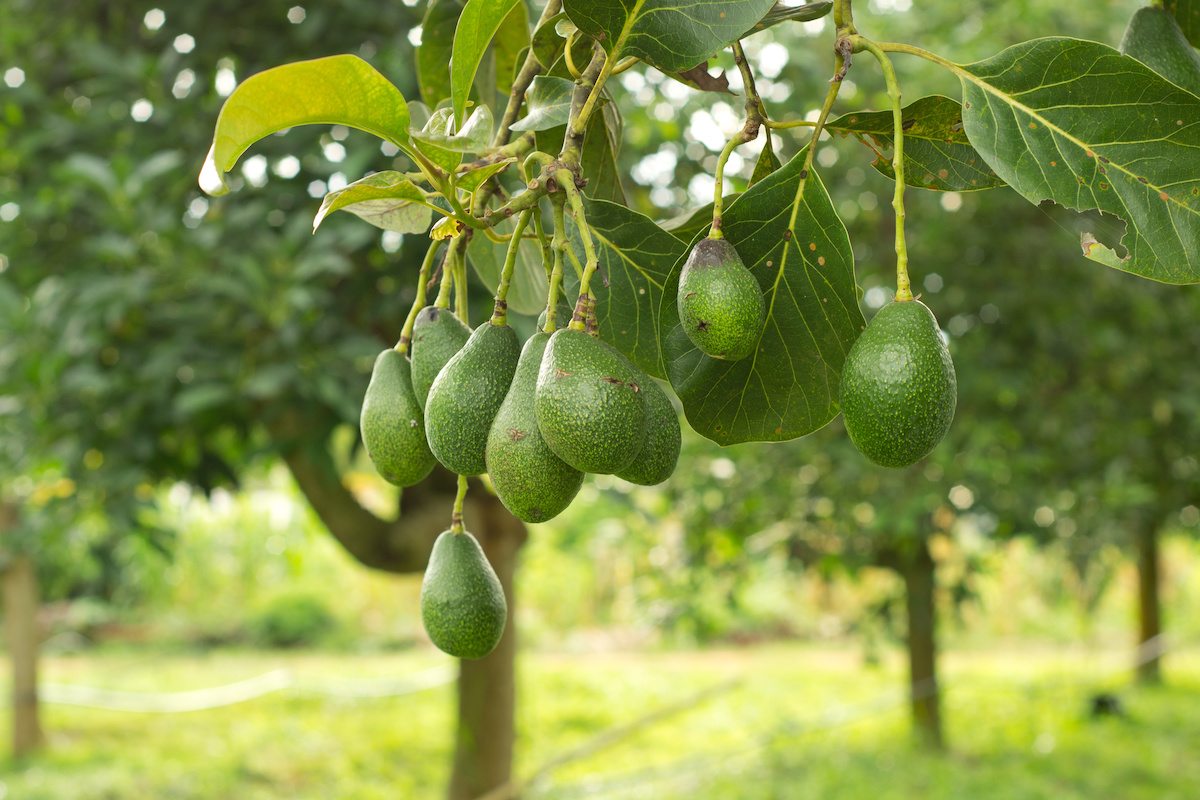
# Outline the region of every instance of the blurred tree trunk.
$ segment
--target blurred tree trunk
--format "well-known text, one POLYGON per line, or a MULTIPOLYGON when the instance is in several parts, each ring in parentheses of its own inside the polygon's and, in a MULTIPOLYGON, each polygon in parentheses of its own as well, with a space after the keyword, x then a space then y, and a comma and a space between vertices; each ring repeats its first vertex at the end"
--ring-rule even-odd
MULTIPOLYGON (((515 603, 513 580, 519 550, 527 538, 526 527, 474 478, 463 509, 466 528, 475 535, 502 583, 508 605, 506 628, 496 649, 484 659, 460 662, 458 726, 454 761, 448 796, 454 800, 470 800, 509 781, 515 736, 515 637, 513 626, 515 603)), ((285 415, 272 425, 273 435, 294 445, 291 449, 284 448, 286 462, 303 493, 335 539, 362 565, 396 574, 423 572, 437 536, 449 527, 458 478, 439 466, 423 482, 402 490, 397 518, 383 519, 362 506, 342 482, 326 450, 304 440, 305 425, 299 415, 285 415)))
POLYGON ((910 666, 910 689, 914 726, 922 742, 939 749, 944 746, 939 709, 939 690, 936 674, 936 653, 934 593, 935 587, 935 564, 928 549, 926 540, 922 537, 914 553, 905 553, 901 559, 901 569, 906 589, 907 635, 910 666))
POLYGON ((528 535, 525 526, 509 514, 496 497, 480 495, 476 503, 477 513, 470 529, 479 540, 504 589, 508 607, 505 629, 497 649, 480 660, 461 660, 458 687, 459 710, 454 769, 448 795, 451 800, 472 800, 510 781, 515 739, 515 663, 516 641, 514 626, 515 609, 513 583, 518 551, 528 535))
MULTIPOLYGON (((35 565, 31 557, 23 553, 13 553, 3 572, 3 606, 9 651, 13 670, 12 706, 13 710, 13 756, 18 758, 28 755, 42 744, 43 736, 40 724, 37 684, 37 662, 40 643, 37 627, 37 614, 39 603, 35 565)), ((0 504, 0 534, 9 532, 16 523, 16 511, 10 504, 0 504)))
POLYGON ((1160 640, 1161 629, 1159 587, 1159 561, 1158 526, 1154 518, 1148 518, 1140 523, 1137 534, 1140 646, 1138 652, 1137 675, 1139 682, 1146 684, 1161 683, 1161 671, 1160 640))

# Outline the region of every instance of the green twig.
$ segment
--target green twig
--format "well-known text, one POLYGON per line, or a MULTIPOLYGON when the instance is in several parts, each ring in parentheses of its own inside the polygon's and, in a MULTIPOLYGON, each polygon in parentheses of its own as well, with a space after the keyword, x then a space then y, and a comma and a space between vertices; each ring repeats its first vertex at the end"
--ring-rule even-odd
POLYGON ((423 260, 418 277, 416 296, 405 322, 399 341, 395 347, 397 351, 403 354, 407 353, 415 320, 418 313, 426 305, 427 291, 426 286, 435 256, 441 242, 435 239, 431 243, 423 260))
POLYGON ((453 263, 455 288, 456 314, 464 324, 470 325, 469 316, 469 288, 467 280, 465 251, 466 237, 465 232, 452 240, 450 246, 455 254, 453 263))
POLYGON ((456 497, 454 503, 450 530, 456 535, 464 533, 463 516, 463 511, 464 501, 468 487, 468 481, 466 477, 460 474, 458 477, 456 497))
POLYGON ((454 250, 453 246, 448 246, 443 258, 441 268, 442 273, 440 286, 434 304, 438 309, 448 309, 450 305, 450 291, 454 281, 454 271, 453 266, 454 250))
POLYGON ((507 305, 506 300, 523 233, 530 220, 534 210, 527 210, 520 215, 508 247, 507 253, 495 299, 495 306, 491 324, 498 326, 506 325, 507 305))

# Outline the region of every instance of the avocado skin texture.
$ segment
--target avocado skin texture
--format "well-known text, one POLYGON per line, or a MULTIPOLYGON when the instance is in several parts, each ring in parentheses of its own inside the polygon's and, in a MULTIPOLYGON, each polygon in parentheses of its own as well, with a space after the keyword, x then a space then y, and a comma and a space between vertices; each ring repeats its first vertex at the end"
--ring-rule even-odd
POLYGON ((841 379, 841 404, 845 427, 858 450, 871 461, 884 467, 901 468, 912 465, 932 451, 945 435, 953 419, 957 397, 955 371, 935 317, 925 305, 917 300, 893 302, 881 309, 852 347, 844 363, 841 379))
POLYGON ((409 360, 393 348, 380 353, 375 362, 370 383, 365 395, 360 418, 360 428, 364 446, 381 476, 394 485, 405 487, 415 485, 429 474, 436 462, 426 440, 423 416, 413 392, 409 360))
POLYGON ((556 516, 570 504, 582 485, 584 473, 568 465, 549 448, 540 431, 534 406, 537 380, 543 356, 551 334, 540 331, 527 341, 522 351, 510 389, 497 413, 488 437, 485 455, 487 471, 497 496, 512 514, 523 521, 533 523, 544 522, 556 516))
POLYGON ((485 452, 488 435, 497 412, 508 393, 521 352, 520 340, 514 330, 507 325, 497 326, 489 322, 479 326, 464 346, 449 361, 435 379, 429 391, 425 413, 425 431, 431 451, 447 469, 465 476, 479 475, 486 471, 485 452))
POLYGON ((540 366, 535 396, 535 405, 538 427, 551 450, 569 465, 583 472, 610 474, 626 467, 641 449, 646 433, 646 413, 644 397, 639 378, 626 358, 610 345, 580 330, 566 328, 553 333, 540 366))
POLYGON ((1200 95, 1200 55, 1188 41, 1171 12, 1164 9, 1146 6, 1138 9, 1130 20, 1119 47, 1120 52, 1136 59, 1166 79, 1194 94, 1200 95))
POLYGON ((736 250, 727 240, 705 238, 694 247, 680 274, 677 302, 679 316, 689 339, 703 352, 713 358, 735 361, 746 357, 753 352, 759 341, 765 318, 765 302, 758 282, 745 266, 736 250))
POLYGON ((670 477, 676 467, 681 447, 681 431, 677 413, 665 391, 649 375, 639 384, 643 389, 646 407, 646 436, 641 450, 629 465, 615 473, 617 477, 636 484, 648 486, 660 483, 670 477))
POLYGON ((507 614, 506 600, 499 580, 478 542, 471 533, 446 530, 435 541, 422 584, 420 603, 423 625, 433 643, 448 655, 468 659, 477 659, 488 655, 497 645, 503 633, 507 614))
POLYGON ((470 337, 472 331, 449 310, 429 305, 419 312, 414 322, 410 348, 412 368, 412 379, 415 395, 423 412, 426 406, 428 393, 436 377, 453 356, 464 346, 470 337))

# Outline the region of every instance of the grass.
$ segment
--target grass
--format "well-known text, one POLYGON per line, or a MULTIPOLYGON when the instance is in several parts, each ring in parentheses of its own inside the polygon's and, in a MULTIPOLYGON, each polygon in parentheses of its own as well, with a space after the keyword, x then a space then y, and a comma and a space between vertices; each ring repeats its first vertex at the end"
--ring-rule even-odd
MULTIPOLYGON (((536 798, 859 798, 1029 798, 1134 800, 1200 797, 1200 650, 1172 653, 1165 688, 1130 687, 1123 654, 1027 648, 950 653, 943 662, 948 755, 929 754, 910 744, 900 656, 892 653, 880 667, 865 668, 855 650, 803 645, 769 645, 746 649, 650 653, 572 654, 529 653, 522 657, 517 774, 524 775, 600 733, 721 681, 739 679, 738 686, 549 774, 525 795, 536 798), (1086 712, 1095 691, 1114 691, 1126 710, 1123 717, 1094 719, 1086 712)), ((27 800, 174 800, 440 797, 447 775, 454 710, 452 685, 411 695, 363 701, 286 691, 225 708, 169 715, 147 715, 48 705, 43 712, 49 747, 37 757, 0 767, 0 797, 27 800)), ((180 691, 240 680, 283 666, 308 676, 381 676, 411 673, 445 661, 428 650, 357 656, 330 653, 221 651, 205 654, 123 649, 46 660, 43 680, 139 691, 180 691)))

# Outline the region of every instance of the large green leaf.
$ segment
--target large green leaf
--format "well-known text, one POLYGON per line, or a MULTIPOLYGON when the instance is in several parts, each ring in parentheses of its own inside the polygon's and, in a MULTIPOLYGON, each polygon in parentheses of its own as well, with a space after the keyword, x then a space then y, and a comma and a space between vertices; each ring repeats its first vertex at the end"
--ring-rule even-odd
MULTIPOLYGON (((658 340, 660 298, 671 268, 686 252, 686 244, 657 225, 650 219, 622 205, 602 200, 587 199, 585 207, 600 265, 611 284, 605 287, 598 273, 591 283, 597 301, 596 310, 600 336, 615 346, 643 370, 655 377, 664 378, 658 340)), ((572 246, 582 262, 584 252, 578 229, 568 217, 568 232, 572 246)), ((565 284, 577 293, 578 282, 572 271, 565 284)))
POLYGON ((800 22, 812 21, 828 15, 832 11, 833 3, 829 0, 823 0, 796 6, 786 6, 778 2, 754 25, 746 31, 745 35, 749 35, 789 20, 800 22))
POLYGON ((607 104, 604 114, 594 117, 589 122, 582 147, 581 158, 583 174, 587 181, 583 191, 589 198, 606 200, 625 205, 626 198, 616 157, 620 141, 619 131, 620 127, 619 112, 614 104, 607 104))
POLYGON ((678 281, 684 258, 678 260, 663 291, 659 336, 668 377, 683 403, 688 421, 696 431, 723 446, 746 441, 781 441, 796 438, 822 427, 839 412, 840 371, 846 354, 865 325, 858 305, 849 237, 816 173, 809 174, 802 196, 798 194, 804 150, 789 163, 745 192, 723 212, 723 231, 763 289, 768 315, 756 353, 742 360, 731 362, 710 358, 694 347, 680 323, 677 308, 678 281))
POLYGON ((1189 42, 1194 46, 1200 47, 1200 0, 1164 0, 1163 7, 1172 13, 1189 42))
POLYGON ((774 0, 740 0, 736 2, 713 2, 709 0, 564 0, 563 8, 570 19, 580 30, 598 39, 610 58, 633 55, 666 73, 675 73, 692 68, 737 40, 753 28, 774 5, 774 0))
POLYGON ((1168 283, 1200 282, 1200 170, 1196 166, 1200 151, 1200 98, 1176 87, 1135 60, 1099 43, 1063 38, 1045 38, 1016 45, 987 60, 955 68, 962 80, 964 123, 970 141, 1002 179, 1034 204, 1048 199, 1077 210, 1097 209, 1120 217, 1128 227, 1121 243, 1128 252, 1124 259, 1086 232, 1082 238, 1086 257, 1118 269, 1168 283))
MULTIPOLYGON (((944 191, 968 191, 997 187, 1003 183, 971 144, 964 131, 961 104, 949 98, 935 95, 920 98, 902 110, 904 137, 905 184, 916 187, 944 191)), ((871 163, 879 172, 893 179, 892 150, 894 143, 894 119, 891 111, 850 113, 827 124, 827 128, 853 134, 873 151, 877 158, 871 163)))
POLYGON ((450 97, 450 73, 446 68, 452 56, 455 31, 464 6, 457 0, 432 0, 428 6, 421 30, 421 44, 416 48, 415 55, 418 84, 423 98, 431 107, 435 107, 442 101, 450 97))
POLYGON ((495 34, 510 13, 520 0, 468 0, 461 13, 455 33, 450 71, 451 95, 455 121, 462 122, 469 96, 478 68, 495 34))
POLYGON ((524 2, 517 2, 501 23, 494 40, 492 51, 496 67, 496 89, 502 96, 510 93, 514 76, 524 59, 524 51, 530 44, 530 37, 528 11, 524 2))
POLYGON ((315 60, 296 62, 257 73, 238 86, 225 102, 217 121, 213 142, 202 175, 202 187, 211 194, 225 193, 224 176, 253 143, 275 132, 303 124, 339 124, 367 131, 395 145, 407 148, 409 116, 406 102, 400 91, 368 63, 354 55, 339 55, 315 60))
POLYGON ((367 176, 339 190, 327 193, 313 223, 314 232, 331 212, 345 210, 380 228, 400 233, 421 233, 428 229, 435 209, 443 211, 430 203, 421 189, 396 171, 386 171, 367 176))

